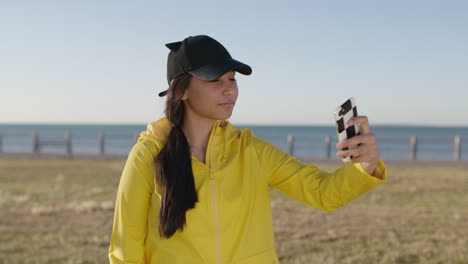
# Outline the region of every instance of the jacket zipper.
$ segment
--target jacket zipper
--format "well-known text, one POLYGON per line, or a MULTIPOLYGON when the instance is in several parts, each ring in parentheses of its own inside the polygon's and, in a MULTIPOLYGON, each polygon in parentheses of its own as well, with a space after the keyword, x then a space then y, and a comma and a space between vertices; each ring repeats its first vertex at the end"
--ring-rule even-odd
POLYGON ((210 159, 209 174, 211 186, 213 213, 215 228, 216 250, 216 263, 220 264, 222 263, 221 256, 221 243, 220 238, 219 223, 217 206, 216 191, 216 187, 215 180, 212 173, 213 163, 213 158, 212 160, 214 138, 216 130, 216 125, 215 125, 213 133, 213 139, 211 143, 210 150, 210 159))
POLYGON ((216 193, 216 189, 214 179, 211 179, 211 186, 213 197, 214 217, 215 226, 216 240, 216 259, 217 259, 216 263, 221 264, 221 257, 220 238, 219 230, 218 215, 217 208, 216 193))

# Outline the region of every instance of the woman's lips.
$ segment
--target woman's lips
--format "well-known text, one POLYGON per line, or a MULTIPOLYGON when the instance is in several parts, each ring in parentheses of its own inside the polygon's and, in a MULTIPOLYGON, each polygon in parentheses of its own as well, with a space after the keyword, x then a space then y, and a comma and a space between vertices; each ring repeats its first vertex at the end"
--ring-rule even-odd
POLYGON ((221 106, 228 107, 233 107, 234 105, 234 103, 223 103, 225 104, 221 104, 221 106))

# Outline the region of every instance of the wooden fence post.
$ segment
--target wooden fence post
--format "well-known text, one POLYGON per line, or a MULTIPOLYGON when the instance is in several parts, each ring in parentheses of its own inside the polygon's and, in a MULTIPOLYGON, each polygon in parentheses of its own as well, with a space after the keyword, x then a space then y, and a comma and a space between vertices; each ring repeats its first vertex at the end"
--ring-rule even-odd
POLYGON ((103 132, 99 132, 98 135, 99 151, 99 152, 102 156, 105 152, 105 137, 103 132))
POLYGON ((67 131, 64 136, 65 140, 66 151, 68 155, 72 155, 72 146, 71 137, 71 133, 67 131))
POLYGON ((331 153, 331 138, 330 136, 326 136, 325 138, 325 142, 326 146, 325 145, 326 157, 328 159, 330 159, 331 153))
POLYGON ((33 153, 38 154, 40 149, 39 142, 39 133, 37 132, 33 132, 32 136, 33 146, 33 153))
POLYGON ((294 136, 292 134, 288 134, 288 140, 287 138, 288 146, 288 151, 291 156, 294 154, 294 136))
POLYGON ((411 146, 412 156, 412 160, 416 160, 417 158, 417 136, 412 136, 411 139, 411 146))
POLYGON ((461 160, 461 151, 462 153, 461 144, 461 137, 459 136, 455 136, 454 139, 454 159, 457 160, 461 160))

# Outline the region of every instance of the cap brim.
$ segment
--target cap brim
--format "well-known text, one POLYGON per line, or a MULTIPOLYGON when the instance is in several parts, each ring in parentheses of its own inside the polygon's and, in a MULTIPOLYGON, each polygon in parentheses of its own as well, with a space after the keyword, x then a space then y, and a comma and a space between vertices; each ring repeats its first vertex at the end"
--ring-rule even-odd
POLYGON ((166 95, 168 91, 168 89, 166 89, 167 90, 160 92, 159 95, 158 93, 159 97, 162 97, 166 95))
MULTIPOLYGON (((226 73, 232 71, 236 71, 242 74, 247 75, 251 75, 252 71, 251 67, 248 65, 231 58, 224 59, 226 60, 215 63, 203 66, 194 70, 190 71, 189 73, 205 81, 212 81, 217 79, 226 73)), ((169 88, 159 93, 159 97, 162 97, 166 95, 169 88)))
POLYGON ((247 75, 251 75, 252 71, 251 67, 248 65, 231 58, 224 59, 225 60, 211 64, 205 65, 201 67, 191 71, 189 73, 203 80, 208 81, 216 80, 217 79, 226 73, 234 70, 242 74, 247 75))

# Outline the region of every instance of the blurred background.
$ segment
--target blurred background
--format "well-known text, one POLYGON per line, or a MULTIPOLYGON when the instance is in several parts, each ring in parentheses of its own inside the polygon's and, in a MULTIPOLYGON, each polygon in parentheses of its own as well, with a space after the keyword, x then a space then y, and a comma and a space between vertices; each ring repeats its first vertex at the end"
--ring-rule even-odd
POLYGON ((341 163, 335 155, 336 133, 332 112, 349 97, 356 98, 359 114, 368 116, 372 130, 376 134, 382 158, 388 163, 388 182, 336 212, 325 214, 297 202, 272 189, 272 202, 277 250, 282 263, 468 263, 468 189, 468 105, 468 2, 460 0, 369 1, 142 1, 102 0, 96 1, 0 0, 0 211, 0 263, 106 263, 116 192, 126 157, 139 135, 148 125, 164 116, 165 99, 156 95, 167 88, 166 69, 168 50, 164 44, 201 34, 209 35, 223 44, 234 58, 251 66, 254 72, 249 76, 237 74, 239 97, 230 121, 238 128, 248 127, 258 136, 305 161, 311 161, 328 171, 336 170, 341 163), (57 154, 59 158, 51 159, 42 154, 57 154), (116 157, 112 160, 102 160, 97 157, 116 157))
MULTIPOLYGON (((230 121, 239 128, 248 127, 257 135, 286 150, 288 133, 295 137, 295 154, 299 156, 327 157, 326 135, 337 141, 332 112, 352 95, 357 101, 359 114, 368 116, 372 127, 380 140, 382 155, 386 158, 413 158, 411 136, 418 136, 418 158, 454 159, 459 151, 462 159, 468 135, 467 107, 465 101, 468 96, 468 32, 467 3, 462 1, 341 1, 330 3, 323 1, 300 1, 286 2, 256 1, 216 2, 102 1, 0 1, 0 90, 0 129, 3 152, 34 152, 34 136, 42 143, 51 138, 63 138, 68 131, 74 153, 99 153, 99 131, 106 136, 106 152, 125 154, 133 144, 135 135, 144 130, 147 124, 164 116, 165 98, 158 97, 157 93, 167 88, 166 67, 168 50, 164 44, 182 40, 188 36, 206 34, 220 41, 235 58, 250 65, 254 69, 251 76, 237 75, 240 94, 230 121), (460 150, 457 150, 456 136, 460 137, 460 150)), ((64 147, 43 143, 42 152, 65 152, 64 147)))

